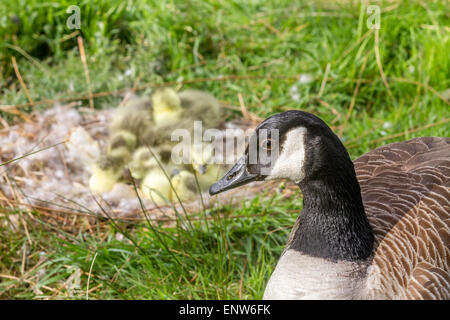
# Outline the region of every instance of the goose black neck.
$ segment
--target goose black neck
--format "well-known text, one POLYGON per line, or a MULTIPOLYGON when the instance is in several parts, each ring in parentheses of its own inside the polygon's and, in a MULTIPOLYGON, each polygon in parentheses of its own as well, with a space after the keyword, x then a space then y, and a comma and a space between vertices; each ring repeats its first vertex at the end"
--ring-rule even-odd
POLYGON ((359 184, 357 180, 353 165, 350 160, 349 166, 343 167, 331 174, 318 175, 310 179, 306 179, 298 184, 303 194, 303 209, 299 216, 299 223, 292 242, 290 248, 311 256, 324 258, 334 261, 342 260, 351 261, 361 261, 367 259, 372 253, 374 239, 373 232, 364 210, 359 184))

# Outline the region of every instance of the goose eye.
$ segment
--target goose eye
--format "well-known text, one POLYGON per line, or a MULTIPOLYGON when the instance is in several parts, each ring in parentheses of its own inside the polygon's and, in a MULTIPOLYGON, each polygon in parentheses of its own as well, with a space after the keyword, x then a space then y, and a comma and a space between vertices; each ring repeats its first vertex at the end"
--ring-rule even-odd
POLYGON ((266 150, 271 150, 272 146, 271 141, 271 139, 266 139, 261 143, 261 147, 266 150))

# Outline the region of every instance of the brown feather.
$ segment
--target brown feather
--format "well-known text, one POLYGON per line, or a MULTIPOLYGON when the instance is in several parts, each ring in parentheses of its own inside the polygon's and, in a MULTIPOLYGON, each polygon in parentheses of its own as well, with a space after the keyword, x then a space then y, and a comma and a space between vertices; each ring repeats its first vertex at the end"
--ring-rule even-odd
POLYGON ((373 265, 378 267, 382 277, 380 283, 382 287, 376 289, 392 298, 421 299, 450 299, 450 237, 449 233, 450 209, 450 138, 441 138, 425 137, 387 145, 373 150, 354 161, 355 168, 360 185, 366 213, 375 232, 376 244, 373 265))

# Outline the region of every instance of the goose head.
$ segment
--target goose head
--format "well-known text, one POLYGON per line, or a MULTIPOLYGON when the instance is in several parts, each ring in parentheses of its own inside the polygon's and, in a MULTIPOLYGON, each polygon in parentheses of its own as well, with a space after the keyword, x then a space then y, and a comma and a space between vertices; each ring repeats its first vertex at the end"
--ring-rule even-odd
POLYGON ((341 141, 324 122, 315 116, 302 111, 286 111, 272 116, 261 123, 250 138, 245 153, 224 177, 210 187, 210 194, 216 194, 256 180, 288 179, 294 181, 303 192, 303 207, 291 232, 285 248, 266 287, 263 299, 344 299, 391 298, 398 299, 423 297, 420 292, 426 293, 430 297, 448 297, 448 291, 437 291, 445 287, 437 274, 448 274, 448 266, 429 256, 429 250, 411 250, 418 242, 427 243, 423 248, 431 248, 442 240, 437 234, 430 236, 438 225, 445 227, 444 217, 449 217, 444 208, 433 205, 427 208, 427 203, 439 203, 446 191, 435 183, 428 187, 425 177, 436 176, 445 177, 433 181, 447 181, 449 173, 446 154, 450 151, 448 138, 424 137, 380 147, 359 158, 356 162, 365 201, 364 205, 354 165, 341 141), (417 286, 411 286, 417 274, 425 274, 424 269, 431 276, 417 286), (411 201, 413 193, 420 200, 419 204, 411 201), (430 294, 431 287, 439 289, 430 294), (370 224, 365 210, 372 219, 370 224), (432 277, 432 269, 437 271, 432 277), (414 232, 408 231, 414 226, 414 232))
POLYGON ((213 195, 254 181, 261 180, 287 179, 301 185, 317 180, 327 180, 331 177, 336 178, 347 172, 354 175, 353 164, 344 146, 324 121, 310 113, 296 110, 291 110, 271 116, 258 125, 250 139, 244 154, 224 177, 210 187, 210 194, 213 195))
POLYGON ((366 259, 371 253, 373 245, 373 234, 365 213, 360 190, 353 163, 341 141, 321 119, 306 112, 294 110, 273 115, 258 125, 250 139, 244 154, 225 176, 210 187, 209 193, 213 195, 258 180, 288 179, 296 183, 303 193, 303 205, 300 223, 291 244, 298 251, 309 255, 334 260, 348 260, 352 261, 366 259))

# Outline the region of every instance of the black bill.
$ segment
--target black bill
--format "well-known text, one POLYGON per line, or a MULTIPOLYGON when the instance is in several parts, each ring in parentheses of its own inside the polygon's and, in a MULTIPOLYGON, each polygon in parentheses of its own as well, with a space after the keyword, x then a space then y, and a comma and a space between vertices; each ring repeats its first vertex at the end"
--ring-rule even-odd
POLYGON ((248 183, 252 181, 259 180, 260 176, 256 174, 252 174, 247 171, 246 159, 245 155, 238 160, 238 161, 228 172, 223 178, 212 185, 209 190, 209 195, 215 195, 221 192, 241 186, 248 183))

